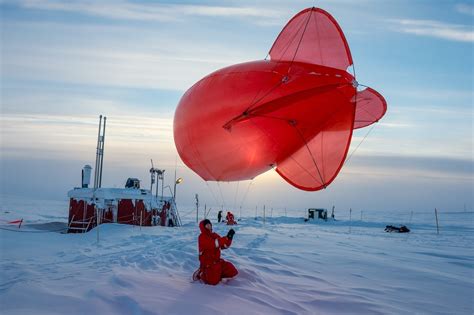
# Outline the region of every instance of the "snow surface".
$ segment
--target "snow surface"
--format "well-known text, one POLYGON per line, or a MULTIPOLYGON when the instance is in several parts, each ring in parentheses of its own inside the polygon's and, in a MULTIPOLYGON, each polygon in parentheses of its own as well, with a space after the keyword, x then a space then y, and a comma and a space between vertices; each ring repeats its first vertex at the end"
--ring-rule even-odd
MULTIPOLYGON (((434 213, 395 213, 365 212, 362 220, 353 213, 351 222, 346 214, 336 211, 336 222, 313 221, 305 223, 302 218, 282 217, 262 219, 244 218, 237 225, 233 246, 223 252, 223 258, 232 261, 240 272, 237 277, 213 287, 191 281, 192 272, 198 267, 197 252, 198 229, 191 210, 187 216, 182 215, 184 226, 179 228, 151 227, 142 228, 124 225, 106 224, 100 226, 100 243, 95 230, 85 234, 64 234, 48 231, 64 229, 67 218, 67 202, 29 201, 3 198, 1 206, 0 237, 1 242, 0 313, 7 314, 470 314, 474 312, 473 247, 474 233, 473 212, 439 213, 441 229, 437 236, 434 213), (408 224, 412 232, 408 234, 384 233, 385 224, 408 224), (4 221, 21 218, 26 220, 20 231, 4 221)), ((214 230, 224 235, 229 227, 215 223, 214 230)))

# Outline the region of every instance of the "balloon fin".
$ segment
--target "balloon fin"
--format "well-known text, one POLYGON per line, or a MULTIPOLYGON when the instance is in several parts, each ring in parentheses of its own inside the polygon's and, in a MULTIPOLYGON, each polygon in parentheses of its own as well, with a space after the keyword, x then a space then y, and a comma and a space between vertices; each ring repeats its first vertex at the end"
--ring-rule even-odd
POLYGON ((370 125, 374 123, 379 121, 384 115, 387 109, 387 104, 384 98, 378 92, 371 88, 367 88, 364 90, 360 91, 355 95, 356 107, 354 129, 362 128, 370 125))
POLYGON ((278 36, 269 52, 270 60, 279 61, 291 61, 322 65, 346 71, 349 66, 353 63, 349 47, 346 39, 340 27, 334 18, 327 12, 321 9, 312 7, 305 9, 292 18, 286 25, 278 36))
POLYGON ((327 187, 335 178, 342 167, 348 151, 352 134, 353 127, 354 111, 353 107, 348 107, 334 115, 327 122, 319 133, 311 139, 305 139, 304 134, 295 126, 295 132, 299 133, 300 139, 305 143, 301 147, 287 158, 277 163, 277 173, 289 183, 302 190, 313 191, 319 190, 327 187))

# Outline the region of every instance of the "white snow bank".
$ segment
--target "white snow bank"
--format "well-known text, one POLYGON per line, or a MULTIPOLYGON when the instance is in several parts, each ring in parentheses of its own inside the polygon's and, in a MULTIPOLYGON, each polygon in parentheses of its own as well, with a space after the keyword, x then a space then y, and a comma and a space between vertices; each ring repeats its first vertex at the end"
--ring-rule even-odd
MULTIPOLYGON (((473 276, 474 251, 472 246, 474 235, 473 213, 450 214, 451 223, 443 227, 439 236, 433 222, 420 220, 410 225, 412 234, 383 233, 384 225, 395 223, 390 220, 318 222, 305 223, 299 218, 271 218, 265 223, 248 218, 239 222, 233 246, 223 252, 223 258, 232 261, 240 272, 237 277, 213 287, 191 282, 191 275, 198 266, 197 255, 198 227, 190 221, 181 228, 148 227, 144 228, 123 225, 107 224, 100 226, 100 243, 96 242, 96 230, 83 234, 46 233, 26 221, 24 231, 42 231, 37 233, 15 232, 0 230, 1 254, 0 303, 3 314, 253 314, 473 314, 473 276)), ((53 210, 52 221, 61 221, 66 215, 68 202, 64 202, 64 217, 58 217, 59 212, 53 210)), ((227 232, 228 226, 215 224, 215 230, 222 235, 227 232)), ((33 223, 47 221, 35 213, 33 223)), ((15 213, 1 215, 15 217, 15 213)))

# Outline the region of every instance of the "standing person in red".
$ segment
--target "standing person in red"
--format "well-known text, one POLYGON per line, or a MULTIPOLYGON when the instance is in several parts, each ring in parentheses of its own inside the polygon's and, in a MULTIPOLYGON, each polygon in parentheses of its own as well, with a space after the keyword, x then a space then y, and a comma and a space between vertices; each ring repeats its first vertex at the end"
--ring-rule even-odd
POLYGON ((162 209, 160 213, 160 225, 162 226, 166 226, 167 210, 166 203, 165 203, 162 208, 162 209))
POLYGON ((237 223, 234 218, 234 215, 229 211, 228 210, 226 217, 227 225, 232 225, 237 224, 237 223))
POLYGON ((198 239, 200 270, 198 278, 202 280, 207 284, 214 285, 218 284, 222 278, 232 278, 238 274, 237 270, 232 263, 231 263, 220 258, 221 250, 230 247, 235 231, 231 228, 226 237, 222 237, 212 231, 212 224, 207 218, 206 220, 201 221, 199 225, 201 232, 198 239))

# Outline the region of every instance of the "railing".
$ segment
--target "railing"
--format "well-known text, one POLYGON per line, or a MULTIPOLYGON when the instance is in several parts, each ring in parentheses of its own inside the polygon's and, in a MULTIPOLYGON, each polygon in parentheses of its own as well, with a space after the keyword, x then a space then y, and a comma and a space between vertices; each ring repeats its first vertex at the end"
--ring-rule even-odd
POLYGON ((171 201, 172 199, 172 205, 175 211, 174 215, 175 223, 176 221, 176 226, 181 226, 182 224, 179 214, 179 212, 175 201, 175 197, 172 191, 171 192, 171 188, 169 185, 165 186, 169 189, 170 193, 171 197, 172 195, 171 201))
POLYGON ((89 219, 90 220, 74 221, 74 219, 75 215, 74 214, 68 226, 68 231, 71 230, 83 231, 81 232, 84 233, 88 231, 93 219, 96 217, 94 216, 89 219), (82 227, 78 227, 72 226, 73 224, 76 225, 82 225, 82 227), (85 228, 84 226, 87 222, 87 226, 85 228))
POLYGON ((177 224, 177 226, 181 226, 182 224, 179 214, 177 206, 174 198, 172 198, 172 205, 175 211, 175 220, 177 224))

